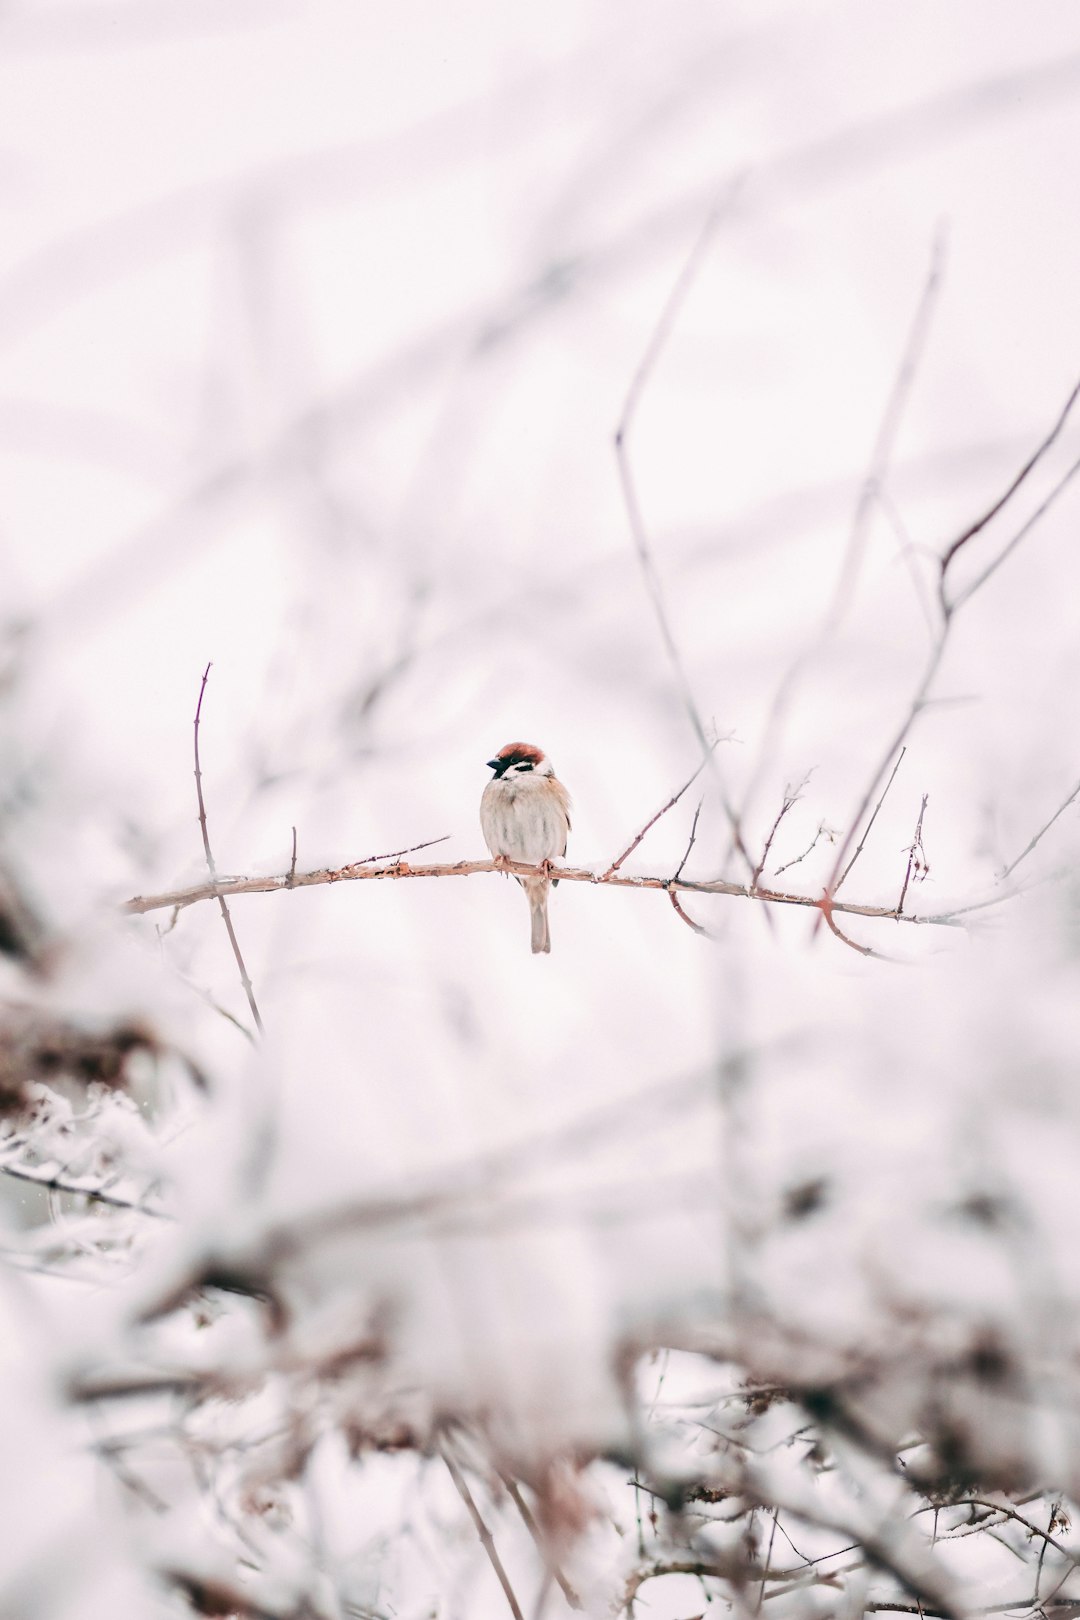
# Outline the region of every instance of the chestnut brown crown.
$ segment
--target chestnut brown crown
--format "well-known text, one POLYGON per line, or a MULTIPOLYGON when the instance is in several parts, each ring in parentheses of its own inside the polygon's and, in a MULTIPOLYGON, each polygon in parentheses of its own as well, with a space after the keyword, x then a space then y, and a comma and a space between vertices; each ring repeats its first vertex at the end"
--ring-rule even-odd
POLYGON ((494 771, 496 781, 510 772, 517 775, 541 769, 547 765, 546 757, 541 749, 531 744, 523 742, 514 742, 504 746, 495 757, 486 763, 494 771))

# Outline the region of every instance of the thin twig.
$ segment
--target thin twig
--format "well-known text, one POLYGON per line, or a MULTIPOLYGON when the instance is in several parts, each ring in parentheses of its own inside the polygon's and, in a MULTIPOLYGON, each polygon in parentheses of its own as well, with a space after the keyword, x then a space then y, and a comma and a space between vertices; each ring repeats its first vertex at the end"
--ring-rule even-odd
POLYGON ((699 936, 714 938, 708 929, 694 920, 686 911, 681 903, 675 890, 671 889, 668 892, 671 903, 678 916, 699 936))
POLYGON ((505 1595, 514 1620, 524 1620, 523 1614, 490 1532, 472 1496, 465 1479, 447 1450, 442 1448, 441 1455, 456 1488, 469 1514, 488 1559, 505 1595))
POLYGON ((515 1505, 549 1572, 560 1588, 569 1607, 575 1610, 582 1609, 582 1602, 577 1592, 567 1580, 554 1560, 548 1542, 535 1518, 516 1481, 509 1475, 500 1472, 500 1478, 515 1505))
POLYGON ((701 773, 717 745, 715 741, 707 747, 706 755, 686 783, 656 812, 603 874, 600 881, 606 881, 617 872, 624 862, 642 842, 651 829, 681 798, 701 773))
POLYGON ((211 665, 209 661, 203 674, 194 719, 194 764, 200 825, 205 856, 214 894, 217 898, 232 950, 239 970, 241 980, 256 1029, 262 1034, 264 1028, 255 998, 253 989, 232 922, 225 897, 220 888, 209 837, 200 763, 199 736, 202 706, 211 665))
POLYGON ((170 1220, 175 1218, 166 1211, 135 1199, 128 1199, 105 1190, 100 1183, 88 1183, 60 1172, 54 1172, 48 1164, 39 1167, 9 1163, 0 1163, 0 1173, 62 1194, 80 1197, 111 1208, 141 1214, 155 1219, 170 1220))
POLYGON ((843 617, 856 581, 874 507, 878 502, 887 477, 897 439, 920 363, 924 354, 943 278, 946 241, 945 226, 939 223, 931 247, 930 263, 894 381, 879 424, 867 472, 857 502, 845 556, 824 627, 826 637, 837 626, 843 617))
POLYGON ((674 875, 675 881, 680 878, 695 844, 698 823, 704 800, 702 798, 696 807, 692 821, 688 843, 681 861, 674 875))
POLYGON ((751 890, 756 887, 763 871, 776 833, 784 817, 800 797, 802 789, 806 784, 807 778, 805 778, 794 791, 789 786, 785 787, 781 805, 766 839, 761 857, 751 877, 750 884, 751 890))
MULTIPOLYGON (((667 298, 632 377, 614 435, 616 463, 628 523, 645 586, 687 716, 704 754, 710 754, 710 740, 669 619, 664 591, 652 551, 629 457, 629 435, 642 397, 666 345, 720 221, 732 208, 742 184, 742 176, 737 176, 710 210, 667 298)), ((753 863, 742 842, 737 816, 725 794, 721 798, 732 829, 732 841, 751 871, 753 863)))
POLYGON ((852 939, 841 930, 835 921, 833 913, 836 908, 827 896, 820 904, 820 912, 830 930, 838 940, 861 955, 871 958, 876 958, 880 954, 868 946, 860 944, 852 939))
POLYGON ((292 838, 291 851, 291 860, 289 874, 289 879, 290 887, 294 880, 297 866, 297 830, 294 824, 291 829, 292 838))
POLYGON ((830 602, 810 643, 800 650, 783 674, 772 701, 756 765, 742 800, 743 814, 756 793, 772 752, 774 741, 797 684, 807 666, 819 654, 840 627, 857 579, 872 512, 886 484, 894 449, 920 361, 923 356, 941 284, 944 253, 944 233, 939 226, 932 243, 930 261, 898 367, 877 430, 866 473, 861 486, 839 572, 830 602))
POLYGON ((898 921, 903 912, 904 903, 914 869, 923 877, 928 870, 922 843, 923 821, 928 802, 928 795, 924 794, 922 799, 913 839, 908 849, 908 862, 897 907, 897 915, 898 921))
MULTIPOLYGON (((1058 438, 1080 393, 1080 380, 1070 393, 1053 426, 1003 493, 990 507, 952 542, 941 557, 938 591, 942 612, 947 618, 962 598, 951 604, 947 600, 945 589, 948 570, 959 551, 981 532, 1010 501, 1058 438)), ((969 588, 963 596, 972 594, 969 588)))
POLYGON ((950 605, 950 612, 954 611, 984 585, 1056 502, 1080 470, 1080 457, 1070 466, 1058 482, 997 556, 957 595, 950 605))
MULTIPOLYGON (((834 884, 830 884, 829 895, 833 898, 839 891, 866 844, 867 840, 906 752, 906 744, 900 751, 887 782, 868 822, 864 832, 851 858, 834 884)), ((861 813, 857 819, 861 820, 861 813)))
POLYGON ((1080 781, 1067 798, 1035 836, 1030 841, 1023 851, 1006 867, 999 874, 999 882, 1007 879, 1019 864, 1034 850, 1045 835, 1064 812, 1080 795, 1080 781))
POLYGON ((385 861, 398 860, 403 856, 448 841, 451 835, 443 835, 439 837, 429 840, 391 852, 366 857, 347 865, 343 870, 350 871, 355 868, 368 867, 385 861))
POLYGON ((756 1608, 760 1612, 765 1596, 766 1585, 768 1580, 780 1509, 776 1508, 773 1513, 773 1519, 764 1567, 761 1578, 756 1608))
POLYGON ((718 1560, 658 1559, 652 1563, 632 1573, 627 1579, 619 1607, 625 1610, 628 1616, 633 1616, 636 1597, 639 1590, 648 1581, 672 1575, 690 1575, 700 1579, 711 1578, 739 1582, 746 1572, 741 1565, 722 1563, 718 1560))
POLYGON ((826 836, 830 842, 834 840, 836 833, 834 829, 827 828, 822 820, 809 846, 798 856, 776 868, 773 876, 778 876, 790 868, 800 863, 808 857, 813 851, 822 837, 826 836))

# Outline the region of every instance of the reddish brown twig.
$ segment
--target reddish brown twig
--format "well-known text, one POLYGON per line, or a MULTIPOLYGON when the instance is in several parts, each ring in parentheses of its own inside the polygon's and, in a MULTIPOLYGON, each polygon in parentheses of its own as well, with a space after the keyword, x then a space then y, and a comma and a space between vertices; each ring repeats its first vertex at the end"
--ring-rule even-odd
POLYGON ((651 829, 681 798, 701 773, 718 744, 714 743, 707 745, 706 755, 688 780, 650 819, 602 875, 600 881, 607 881, 642 842, 651 829))
POLYGON ((692 821, 688 843, 681 861, 674 875, 675 880, 680 878, 695 844, 698 823, 703 803, 703 798, 696 807, 692 821))
POLYGON ((224 895, 221 891, 209 837, 201 771, 199 737, 202 706, 211 665, 209 661, 203 674, 194 719, 194 765, 200 826, 205 856, 211 880, 212 891, 217 898, 230 943, 239 971, 241 980, 256 1029, 262 1034, 264 1028, 253 990, 224 895))
POLYGON ((423 849, 432 847, 449 839, 450 835, 442 835, 439 837, 429 840, 391 852, 365 857, 355 862, 349 863, 341 870, 348 872, 354 869, 372 866, 382 862, 399 860, 403 856, 423 849))
POLYGON ((880 954, 868 946, 863 945, 853 940, 840 929, 835 920, 833 913, 837 908, 829 896, 825 896, 819 903, 819 910, 829 929, 836 938, 853 950, 866 957, 876 958, 880 954))
POLYGON ((806 784, 807 777, 793 791, 789 785, 785 787, 781 805, 766 839, 761 857, 754 870, 750 882, 751 889, 755 889, 763 871, 776 833, 784 817, 800 797, 802 789, 806 784))
POLYGON ((670 889, 667 894, 676 913, 694 932, 700 936, 712 938, 714 937, 707 928, 695 921, 686 911, 680 901, 676 890, 670 889))
POLYGON ((921 881, 929 870, 922 842, 923 821, 928 802, 928 795, 924 794, 922 799, 913 839, 908 849, 908 862, 897 907, 897 920, 903 913, 904 903, 910 882, 914 873, 917 881, 921 881))

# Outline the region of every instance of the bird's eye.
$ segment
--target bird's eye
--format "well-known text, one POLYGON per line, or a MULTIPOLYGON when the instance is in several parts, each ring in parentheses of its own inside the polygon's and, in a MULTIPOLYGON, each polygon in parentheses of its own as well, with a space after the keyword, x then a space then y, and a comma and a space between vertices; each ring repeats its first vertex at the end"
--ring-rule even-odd
POLYGON ((531 771, 533 769, 533 765, 529 762, 519 762, 516 769, 521 772, 531 771))

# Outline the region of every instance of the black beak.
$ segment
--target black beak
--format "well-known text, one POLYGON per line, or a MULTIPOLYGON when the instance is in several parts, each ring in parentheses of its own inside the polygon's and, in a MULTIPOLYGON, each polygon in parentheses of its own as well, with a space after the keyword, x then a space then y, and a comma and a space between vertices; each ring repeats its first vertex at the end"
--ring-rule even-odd
POLYGON ((499 772, 503 763, 496 759, 494 760, 490 760, 486 762, 487 767, 497 772, 499 772))

